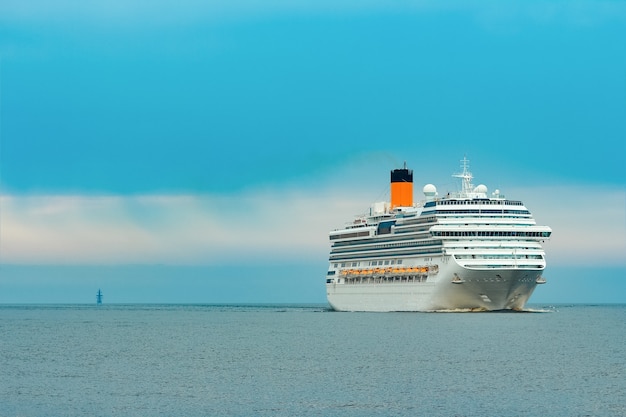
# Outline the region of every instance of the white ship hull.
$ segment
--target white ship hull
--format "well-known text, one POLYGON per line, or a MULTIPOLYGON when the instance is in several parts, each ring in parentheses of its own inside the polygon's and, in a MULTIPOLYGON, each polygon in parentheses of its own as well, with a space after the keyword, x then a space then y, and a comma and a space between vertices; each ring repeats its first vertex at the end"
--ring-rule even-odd
POLYGON ((375 278, 365 279, 363 283, 348 283, 339 279, 326 285, 328 302, 335 311, 357 311, 380 312, 400 311, 415 312, 461 310, 482 310, 487 311, 511 309, 516 310, 522 309, 532 294, 541 276, 541 270, 519 269, 468 269, 451 260, 440 265, 438 274, 428 277, 425 282, 406 282, 402 281, 390 283, 374 282, 375 278))

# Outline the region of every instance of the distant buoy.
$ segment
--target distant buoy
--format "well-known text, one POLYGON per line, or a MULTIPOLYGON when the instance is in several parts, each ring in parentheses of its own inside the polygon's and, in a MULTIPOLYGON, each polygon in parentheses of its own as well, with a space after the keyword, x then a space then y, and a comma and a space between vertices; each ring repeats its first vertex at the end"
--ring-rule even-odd
POLYGON ((96 294, 97 300, 97 304, 100 305, 102 304, 102 299, 103 295, 100 289, 99 288, 97 295, 96 294))

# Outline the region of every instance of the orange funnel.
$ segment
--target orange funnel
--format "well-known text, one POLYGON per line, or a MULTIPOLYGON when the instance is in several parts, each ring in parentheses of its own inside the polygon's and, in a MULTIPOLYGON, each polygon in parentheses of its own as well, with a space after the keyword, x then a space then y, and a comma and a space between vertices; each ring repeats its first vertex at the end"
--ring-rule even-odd
POLYGON ((391 208, 400 207, 409 207, 413 205, 413 171, 406 168, 406 163, 404 168, 391 171, 391 208))

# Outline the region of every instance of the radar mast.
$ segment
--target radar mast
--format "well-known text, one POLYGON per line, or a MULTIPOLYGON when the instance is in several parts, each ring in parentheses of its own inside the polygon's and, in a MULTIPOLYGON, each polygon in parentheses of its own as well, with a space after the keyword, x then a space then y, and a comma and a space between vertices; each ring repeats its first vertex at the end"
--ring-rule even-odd
POLYGON ((457 174, 453 174, 453 177, 460 178, 462 179, 462 186, 461 197, 467 197, 473 190, 473 186, 471 182, 473 176, 469 170, 469 161, 465 156, 461 162, 462 173, 457 174))

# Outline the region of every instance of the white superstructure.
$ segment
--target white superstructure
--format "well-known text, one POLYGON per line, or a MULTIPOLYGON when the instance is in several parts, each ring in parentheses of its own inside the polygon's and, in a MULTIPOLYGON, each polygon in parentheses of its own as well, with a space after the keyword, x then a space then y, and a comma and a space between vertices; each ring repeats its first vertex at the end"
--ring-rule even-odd
POLYGON ((462 161, 462 173, 454 175, 462 180, 462 190, 440 198, 432 183, 422 188, 426 199, 417 205, 412 202, 413 172, 405 168, 391 171, 391 202, 374 203, 368 215, 359 217, 342 229, 331 231, 329 235, 331 243, 330 263, 326 279, 327 298, 332 308, 341 311, 429 311, 465 309, 480 310, 522 309, 537 285, 546 282, 541 275, 546 265, 541 243, 550 238, 551 230, 548 226, 538 226, 527 208, 519 201, 509 200, 497 190, 490 196, 485 185, 473 186, 468 161, 465 157, 462 161))

